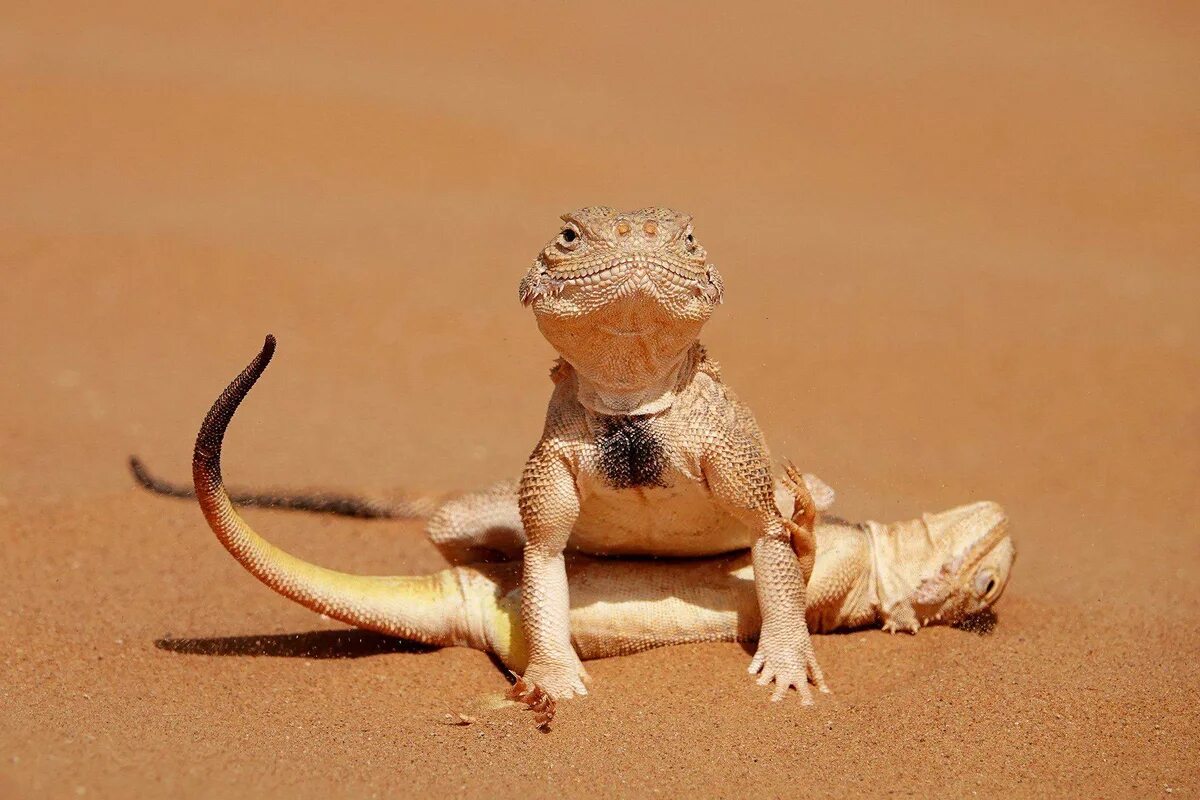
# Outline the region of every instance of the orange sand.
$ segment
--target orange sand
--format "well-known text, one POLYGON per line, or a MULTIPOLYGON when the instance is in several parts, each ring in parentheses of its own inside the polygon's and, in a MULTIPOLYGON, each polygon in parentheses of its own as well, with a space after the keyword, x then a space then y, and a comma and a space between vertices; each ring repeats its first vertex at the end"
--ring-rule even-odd
MULTIPOLYGON (((327 4, 49 4, 0 11, 0 576, 0 797, 641 796, 979 795, 1192 796, 1199 790, 1200 406, 1198 15, 1186 5, 1001 4, 995 10, 874 3, 852 9, 640 4, 483 4, 469 10, 327 4), (813 708, 765 702, 737 645, 686 646, 592 664, 593 696, 564 706, 551 736, 536 732, 519 711, 486 707, 506 684, 486 655, 466 650, 424 651, 329 624, 258 585, 215 542, 194 506, 133 489, 122 460, 132 451, 172 478, 187 478, 192 437, 207 405, 273 330, 280 354, 230 432, 226 472, 236 483, 454 490, 515 474, 540 430, 551 353, 516 300, 516 282, 565 208, 597 203, 686 207, 727 282, 727 299, 704 339, 736 389, 755 409, 777 456, 790 456, 837 487, 841 514, 890 520, 985 497, 1008 507, 1021 556, 991 636, 939 628, 911 637, 865 632, 820 638, 818 655, 836 693, 813 708), (443 725, 451 711, 478 717, 469 727, 443 725)), ((273 540, 327 566, 387 574, 432 570, 441 563, 416 526, 260 512, 250 515, 273 540)))

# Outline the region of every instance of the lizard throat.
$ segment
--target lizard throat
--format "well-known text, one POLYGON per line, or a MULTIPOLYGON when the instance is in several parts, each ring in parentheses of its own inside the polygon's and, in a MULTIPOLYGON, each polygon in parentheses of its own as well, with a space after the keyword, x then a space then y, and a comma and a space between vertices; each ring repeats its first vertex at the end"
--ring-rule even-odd
POLYGON ((904 536, 905 530, 903 526, 888 525, 869 520, 859 526, 868 539, 871 556, 871 580, 874 608, 886 628, 890 623, 900 629, 915 632, 920 626, 912 607, 911 598, 920 580, 920 565, 933 544, 925 537, 904 536), (908 576, 902 568, 906 565, 916 566, 916 573, 908 576))
POLYGON ((590 369, 573 362, 577 380, 577 398, 584 407, 596 414, 607 416, 639 416, 659 413, 671 407, 679 393, 690 383, 695 374, 701 351, 699 344, 694 345, 678 356, 659 377, 646 381, 636 389, 631 390, 620 387, 601 369, 590 369))

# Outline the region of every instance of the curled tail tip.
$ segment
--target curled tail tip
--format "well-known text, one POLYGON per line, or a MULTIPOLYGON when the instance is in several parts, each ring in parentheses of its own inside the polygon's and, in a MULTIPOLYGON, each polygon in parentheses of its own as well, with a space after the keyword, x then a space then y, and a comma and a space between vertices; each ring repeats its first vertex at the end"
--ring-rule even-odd
MULTIPOLYGON (((243 373, 244 376, 249 378, 249 384, 241 394, 245 395, 269 365, 276 351, 277 341, 273 334, 267 333, 260 351, 243 373)), ((242 375, 233 383, 240 383, 243 379, 242 375)))
POLYGON ((196 440, 193 461, 194 469, 219 477, 221 444, 228 425, 239 405, 263 373, 273 357, 277 342, 273 334, 267 334, 261 349, 251 362, 226 388, 212 405, 202 424, 196 440))
POLYGON ((277 339, 273 334, 269 333, 265 335, 263 343, 258 353, 243 372, 243 375, 248 374, 252 375, 252 381, 262 374, 271 361, 275 353, 277 345, 277 339))
POLYGON ((259 352, 246 371, 256 373, 255 378, 263 371, 273 358, 277 345, 277 339, 273 334, 269 333, 265 335, 263 344, 259 352))

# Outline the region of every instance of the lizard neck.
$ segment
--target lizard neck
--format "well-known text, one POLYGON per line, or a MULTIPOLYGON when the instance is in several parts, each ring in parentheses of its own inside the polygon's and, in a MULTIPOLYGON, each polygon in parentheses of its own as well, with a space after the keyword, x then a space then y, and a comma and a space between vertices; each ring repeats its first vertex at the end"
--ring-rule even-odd
POLYGON ((578 400, 586 408, 594 413, 607 416, 627 416, 657 414, 671 407, 680 393, 691 383, 704 356, 704 351, 697 341, 672 360, 659 363, 655 370, 647 370, 635 388, 628 386, 628 375, 615 363, 571 364, 576 374, 578 400))
POLYGON ((930 564, 938 560, 936 543, 930 537, 928 527, 921 519, 887 524, 870 521, 863 523, 861 527, 870 542, 874 612, 885 629, 915 631, 919 629, 920 623, 912 604, 912 598, 930 564))
POLYGON ((828 516, 816 524, 817 560, 808 583, 806 602, 806 614, 810 630, 820 632, 868 626, 878 622, 879 616, 876 602, 875 575, 871 545, 868 534, 861 526, 828 516))

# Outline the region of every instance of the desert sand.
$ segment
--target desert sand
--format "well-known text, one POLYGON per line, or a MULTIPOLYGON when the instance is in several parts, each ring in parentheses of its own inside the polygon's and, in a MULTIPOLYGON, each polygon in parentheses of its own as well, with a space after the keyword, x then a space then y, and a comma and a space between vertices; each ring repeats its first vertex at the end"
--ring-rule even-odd
MULTIPOLYGON (((1186 4, 860 5, 504 4, 370 8, 357 4, 42 4, 0 10, 0 797, 771 796, 1194 796, 1200 788, 1200 499, 1200 150, 1197 12, 1186 4), (208 404, 273 331, 279 355, 230 430, 225 474, 238 484, 448 493, 516 474, 541 429, 552 353, 515 297, 517 281, 567 208, 593 204, 684 207, 727 283, 727 299, 703 337, 733 387, 755 409, 776 457, 788 456, 837 487, 841 515, 892 521, 982 498, 1007 507, 1020 556, 991 634, 931 628, 914 637, 865 631, 819 638, 818 653, 835 695, 769 705, 738 645, 685 646, 591 664, 592 696, 563 706, 550 735, 514 707, 496 707, 506 680, 481 652, 417 648, 324 621, 258 585, 217 543, 194 506, 134 489, 123 460, 135 452, 168 477, 187 480, 192 439, 208 404)), ((262 511, 248 515, 273 541, 327 567, 384 574, 435 570, 443 563, 414 522, 369 522, 262 511)))

